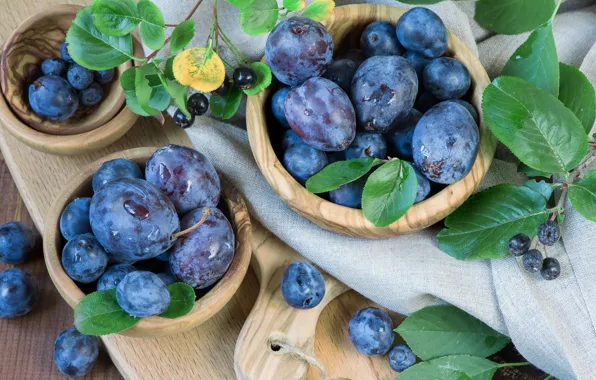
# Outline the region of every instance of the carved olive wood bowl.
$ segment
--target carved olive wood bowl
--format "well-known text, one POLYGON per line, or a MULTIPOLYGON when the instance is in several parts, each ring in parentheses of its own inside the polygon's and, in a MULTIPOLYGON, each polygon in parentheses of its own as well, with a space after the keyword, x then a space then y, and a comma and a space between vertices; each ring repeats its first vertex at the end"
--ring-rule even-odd
MULTIPOLYGON (((247 107, 247 129, 252 152, 261 171, 278 196, 295 211, 321 227, 344 235, 369 238, 387 238, 424 229, 443 219, 464 202, 475 190, 488 170, 495 152, 496 140, 481 120, 480 127, 480 145, 474 166, 469 174, 458 182, 448 186, 433 196, 413 206, 401 219, 384 228, 376 227, 365 218, 361 210, 340 206, 309 192, 288 173, 278 158, 271 142, 268 121, 271 121, 270 97, 276 89, 271 87, 258 95, 249 97, 247 107)), ((331 17, 323 23, 333 38, 335 45, 335 54, 344 52, 351 48, 358 48, 361 32, 369 23, 379 20, 388 21, 395 24, 405 10, 390 6, 362 4, 336 7, 331 17)), ((449 43, 447 55, 457 59, 468 68, 472 78, 472 84, 467 99, 474 105, 482 119, 481 101, 483 92, 490 82, 489 77, 476 56, 459 38, 449 32, 449 43)))
MULTIPOLYGON (((220 206, 227 215, 235 233, 236 245, 234 258, 228 272, 209 291, 196 301, 194 308, 188 315, 174 319, 167 319, 159 317, 144 318, 135 326, 119 334, 134 337, 159 337, 177 334, 195 327, 206 321, 223 308, 239 288, 246 274, 250 261, 252 232, 250 219, 246 205, 241 195, 225 177, 221 177, 222 199, 220 206)), ((71 179, 55 200, 47 216, 43 242, 45 262, 52 281, 66 302, 74 308, 85 295, 84 291, 64 271, 61 262, 61 253, 65 242, 59 230, 59 221, 62 211, 75 197, 89 197, 93 194, 91 183, 93 175, 103 162, 117 158, 126 158, 137 162, 143 170, 146 162, 157 148, 143 147, 116 153, 90 164, 71 179)))
MULTIPOLYGON (((21 23, 5 43, 0 64, 0 83, 4 97, 0 101, 0 119, 11 134, 21 141, 38 150, 55 154, 73 155, 104 147, 114 142, 125 134, 139 117, 125 107, 124 93, 119 82, 120 75, 133 64, 130 60, 117 68, 114 80, 104 87, 104 99, 98 105, 90 107, 80 106, 75 115, 65 121, 52 121, 43 118, 33 112, 28 103, 28 89, 33 80, 42 75, 40 67, 42 61, 47 58, 59 58, 61 45, 70 26, 81 6, 69 5, 58 5, 34 14, 21 23)), ((143 57, 143 49, 138 40, 133 38, 135 55, 143 57)))

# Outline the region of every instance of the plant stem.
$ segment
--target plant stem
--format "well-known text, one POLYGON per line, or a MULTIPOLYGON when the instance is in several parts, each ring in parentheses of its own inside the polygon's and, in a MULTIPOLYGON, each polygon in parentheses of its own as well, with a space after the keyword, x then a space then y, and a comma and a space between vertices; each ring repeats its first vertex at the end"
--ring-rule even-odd
POLYGON ((514 367, 518 367, 531 365, 531 363, 529 362, 522 362, 520 363, 505 363, 498 366, 498 368, 514 367))
POLYGON ((551 20, 554 19, 554 18, 558 12, 559 8, 561 5, 563 1, 564 0, 559 0, 557 4, 556 5, 555 9, 551 18, 551 20))
POLYGON ((573 183, 580 175, 582 170, 586 169, 595 159, 596 161, 596 152, 593 152, 585 158, 576 168, 571 171, 570 179, 573 183))
POLYGON ((549 375, 548 377, 543 380, 549 380, 553 379, 553 376, 549 375))
POLYGON ((566 200, 568 192, 568 187, 567 183, 565 183, 561 186, 562 190, 562 191, 559 199, 557 203, 555 212, 551 216, 550 220, 553 221, 556 219, 557 215, 562 214, 564 211, 564 207, 566 200))
POLYGON ((592 142, 588 142, 588 145, 592 147, 596 147, 596 141, 590 141, 592 142))
POLYGON ((179 25, 177 24, 167 24, 167 23, 163 25, 166 27, 176 27, 179 25))
POLYGON ((236 48, 236 47, 231 41, 225 34, 219 25, 218 24, 219 33, 222 38, 222 39, 227 46, 234 55, 238 61, 239 64, 247 64, 248 60, 239 49, 236 48))
POLYGON ((203 224, 209 216, 211 211, 209 207, 204 207, 203 210, 202 214, 202 218, 194 225, 182 231, 172 234, 172 240, 176 239, 181 236, 183 236, 195 230, 203 224))

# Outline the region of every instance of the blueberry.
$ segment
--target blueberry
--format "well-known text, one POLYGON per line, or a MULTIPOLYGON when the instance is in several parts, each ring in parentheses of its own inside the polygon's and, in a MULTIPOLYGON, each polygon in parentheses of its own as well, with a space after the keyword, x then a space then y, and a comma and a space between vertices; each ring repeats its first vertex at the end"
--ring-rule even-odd
POLYGON ((282 296, 291 307, 299 309, 310 309, 315 307, 320 304, 325 295, 325 281, 320 271, 311 264, 304 262, 292 262, 286 269, 283 276, 281 284, 282 296))
POLYGON ((326 153, 315 149, 305 144, 301 143, 288 148, 285 152, 283 158, 283 165, 296 180, 302 184, 305 184, 308 179, 328 165, 326 153))
POLYGON ((557 242, 560 237, 560 230, 558 225, 554 221, 548 220, 541 224, 538 229, 538 238, 541 243, 548 246, 552 246, 557 242))
POLYGON ((77 198, 67 205, 61 215, 59 224, 62 236, 67 240, 72 240, 75 236, 87 233, 92 233, 90 224, 89 213, 91 198, 77 198))
POLYGON ((516 256, 520 256, 525 254, 530 249, 531 243, 531 238, 524 234, 517 234, 510 239, 508 243, 508 251, 511 255, 516 256))
POLYGON ((22 263, 26 260, 36 244, 36 240, 34 232, 26 225, 20 222, 10 222, 1 226, 0 227, 0 262, 13 265, 22 263))
POLYGON ((525 270, 532 273, 540 271, 541 267, 542 267, 543 257, 542 253, 538 249, 533 249, 527 251, 522 258, 522 262, 525 270))
POLYGON ((414 68, 417 74, 419 82, 419 86, 422 87, 423 79, 423 74, 424 70, 428 63, 429 63, 433 60, 413 51, 407 50, 403 55, 404 58, 408 60, 408 61, 414 68))
POLYGON ((106 270, 104 274, 100 277, 97 283, 97 291, 105 290, 109 290, 117 287, 117 286, 127 274, 128 274, 137 270, 131 265, 129 264, 116 264, 106 270))
POLYGON ((77 90, 83 90, 90 86, 93 82, 94 78, 94 73, 86 68, 77 64, 72 64, 68 70, 67 75, 68 82, 77 90))
POLYGON ((387 142, 389 154, 408 161, 412 161, 413 157, 412 142, 414 131, 418 122, 422 117, 421 113, 415 109, 412 109, 406 118, 400 120, 392 126, 393 132, 387 133, 387 142))
POLYGON ((368 157, 383 159, 387 157, 387 144, 383 135, 376 133, 358 133, 350 146, 346 149, 345 154, 346 159, 350 159, 368 157))
POLYGON ((187 104, 187 108, 191 115, 196 116, 200 116, 206 113, 208 109, 209 105, 209 101, 205 95, 201 93, 195 93, 188 98, 187 104))
POLYGON ((421 173, 434 182, 444 184, 452 184, 465 177, 470 171, 474 164, 479 145, 479 133, 478 128, 469 112, 462 106, 453 102, 442 102, 430 109, 419 121, 413 135, 413 149, 414 163, 421 173))
POLYGON ((65 375, 71 378, 76 378, 84 376, 92 369, 98 357, 99 349, 99 338, 82 334, 73 327, 61 333, 56 340, 54 346, 54 362, 57 368, 65 375))
POLYGON ((138 165, 134 162, 127 159, 120 158, 104 162, 94 175, 92 182, 93 191, 96 192, 100 187, 113 180, 124 178, 132 178, 143 179, 143 174, 138 165))
POLYGON ((361 35, 360 40, 360 46, 362 50, 367 57, 376 56, 380 56, 401 55, 404 50, 397 38, 395 31, 395 27, 390 23, 385 21, 376 21, 366 26, 361 35))
POLYGON ((177 211, 181 215, 202 206, 214 207, 219 203, 221 188, 219 177, 214 167, 207 157, 194 149, 173 144, 157 149, 147 162, 145 170, 146 180, 159 188, 171 200, 177 211))
POLYGON ((79 91, 79 103, 84 106, 92 106, 100 103, 104 95, 104 91, 102 86, 98 82, 93 82, 90 86, 83 90, 79 91))
POLYGON ((187 117, 180 109, 177 109, 173 117, 175 124, 184 129, 191 127, 194 123, 195 119, 195 115, 191 115, 191 117, 189 120, 187 117))
POLYGON ((421 7, 415 7, 403 14, 398 21, 396 28, 396 34, 399 41, 406 49, 419 53, 429 58, 434 58, 442 56, 447 51, 448 41, 448 35, 444 24, 439 16, 431 10, 421 7))
POLYGON ((247 66, 240 66, 235 69, 233 73, 233 79, 235 86, 239 89, 244 90, 252 88, 256 84, 257 80, 257 76, 254 70, 247 66))
POLYGON ((0 318, 12 318, 22 316, 30 312, 37 302, 39 297, 39 285, 35 278, 19 268, 13 268, 0 272, 0 318))
POLYGON ((47 75, 39 78, 30 85, 28 91, 29 103, 33 111, 37 114, 50 120, 64 120, 70 118, 77 110, 79 103, 77 94, 70 84, 64 78, 54 75, 47 75))
POLYGON ((278 23, 267 38, 265 49, 265 57, 275 77, 281 82, 290 86, 300 85, 308 79, 313 77, 317 77, 323 74, 332 60, 334 45, 333 41, 329 33, 321 24, 306 17, 291 17, 278 23))
POLYGON ((459 99, 453 99, 449 101, 451 101, 455 102, 465 107, 472 116, 477 125, 478 123, 479 125, 479 117, 478 113, 476 109, 473 105, 466 101, 459 99))
POLYGON ((226 75, 221 85, 215 90, 212 93, 218 96, 222 97, 226 96, 229 91, 230 87, 230 80, 227 75, 226 75))
POLYGON ((366 59, 367 58, 364 54, 362 50, 358 49, 350 49, 344 54, 338 58, 339 60, 344 59, 350 60, 354 62, 358 68, 366 59))
POLYGON ((157 274, 157 275, 163 282, 166 286, 168 286, 177 282, 179 282, 178 281, 175 275, 172 273, 168 271, 169 272, 162 272, 157 274))
POLYGON ((395 372, 402 372, 416 363, 416 357, 412 351, 408 346, 403 344, 396 345, 388 354, 390 366, 395 372))
POLYGON ((112 69, 96 71, 95 74, 95 80, 99 83, 103 85, 106 85, 112 82, 114 78, 115 74, 115 71, 112 67, 112 69))
POLYGON ((83 283, 90 283, 96 281, 104 272, 108 263, 108 257, 105 251, 101 245, 91 233, 78 235, 67 242, 62 251, 62 264, 64 269, 69 276, 76 281, 83 283))
POLYGON ((63 59, 57 58, 49 58, 51 59, 46 59, 42 62, 41 67, 42 73, 45 75, 54 75, 63 76, 66 71, 67 67, 67 63, 63 59))
POLYGON ((286 128, 290 128, 290 125, 285 115, 284 107, 285 101, 289 92, 292 90, 288 87, 284 87, 276 91, 272 97, 271 104, 272 111, 273 115, 276 119, 282 126, 286 128))
POLYGON ((548 257, 544 259, 542 264, 541 273, 542 277, 546 280, 553 280, 559 277, 561 271, 559 263, 557 259, 548 257))
POLYGON ((60 50, 61 56, 61 58, 65 61, 71 63, 75 61, 71 58, 71 57, 68 51, 68 45, 69 45, 65 40, 61 46, 60 50))
POLYGON ((416 197, 414 203, 418 203, 426 199, 430 192, 430 183, 428 179, 420 173, 420 172, 413 164, 412 166, 416 174, 417 180, 417 192, 416 197))
POLYGON ((116 289, 116 299, 121 308, 133 317, 148 317, 161 314, 166 311, 170 303, 170 294, 165 284, 156 274, 146 271, 137 271, 127 274, 118 285, 116 289))
POLYGON ((284 133, 282 140, 282 147, 283 151, 285 151, 291 147, 298 144, 304 144, 302 141, 296 134, 292 129, 290 129, 284 133))
POLYGON ((464 96, 468 91, 471 84, 471 80, 469 72, 465 66, 455 59, 446 57, 435 59, 426 66, 423 75, 424 86, 432 95, 441 100, 455 99, 464 96))
POLYGON ((354 61, 347 59, 340 59, 332 62, 327 70, 322 76, 336 83, 348 94, 350 93, 351 82, 357 69, 359 65, 357 65, 354 61))
POLYGON ((418 110, 423 113, 425 113, 431 108, 440 102, 441 101, 434 96, 429 92, 425 91, 418 96, 414 107, 418 110))
POLYGON ((336 189, 329 192, 329 197, 332 202, 343 206, 357 209, 362 207, 361 206, 363 189, 367 179, 367 177, 363 177, 359 179, 349 183, 343 185, 336 189))
POLYGON ((351 319, 348 326, 350 339, 357 350, 363 354, 370 356, 378 356, 386 354, 390 349, 394 340, 392 321, 388 314, 384 311, 374 307, 370 307, 357 311, 351 319))
MULTIPOLYGON (((170 267, 174 275, 180 280, 197 289, 202 289, 212 285, 225 275, 233 260, 235 249, 235 236, 231 225, 223 213, 218 208, 210 208, 210 214, 200 227, 186 235, 180 237, 170 251, 170 267)), ((203 215, 203 208, 197 208, 186 215, 181 221, 181 228, 185 229, 197 224, 203 215)))

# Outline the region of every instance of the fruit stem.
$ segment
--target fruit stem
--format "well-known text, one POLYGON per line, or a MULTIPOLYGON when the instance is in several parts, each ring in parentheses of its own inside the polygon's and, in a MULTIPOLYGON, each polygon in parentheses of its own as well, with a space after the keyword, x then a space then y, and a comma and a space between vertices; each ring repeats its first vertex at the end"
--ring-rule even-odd
POLYGON ((529 362, 521 362, 519 363, 505 363, 498 366, 498 368, 513 367, 518 367, 531 365, 531 363, 529 362))
POLYGON ((204 207, 203 209, 202 218, 194 225, 182 231, 177 232, 172 235, 172 240, 174 240, 181 236, 183 236, 195 230, 201 226, 206 220, 209 217, 210 213, 210 208, 208 207, 204 207))
POLYGON ((226 35, 223 31, 219 25, 217 25, 218 30, 221 37, 224 42, 228 47, 232 53, 233 53, 239 64, 246 64, 248 63, 248 59, 244 56, 242 52, 236 48, 236 47, 226 35))
POLYGON ((557 203, 556 208, 551 217, 550 220, 553 221, 556 219, 558 215, 563 213, 564 211, 564 204, 565 204, 568 192, 568 187, 567 183, 564 183, 561 187, 562 191, 559 199, 557 203))

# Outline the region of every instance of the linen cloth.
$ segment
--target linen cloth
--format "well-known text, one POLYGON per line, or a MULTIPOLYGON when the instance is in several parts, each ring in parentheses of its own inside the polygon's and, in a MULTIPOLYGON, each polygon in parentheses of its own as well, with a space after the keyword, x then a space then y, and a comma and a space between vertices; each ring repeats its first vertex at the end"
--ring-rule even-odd
MULTIPOLYGON (((428 305, 448 302, 462 309, 503 333, 511 337, 520 353, 538 367, 560 379, 596 379, 596 373, 596 237, 596 224, 583 219, 569 204, 561 243, 547 251, 549 256, 557 258, 561 265, 562 274, 558 280, 548 282, 524 271, 521 262, 512 257, 489 261, 457 261, 438 249, 436 238, 439 228, 433 227, 414 234, 386 240, 370 240, 346 237, 321 229, 295 213, 279 199, 262 176, 254 160, 248 143, 242 107, 238 115, 226 123, 207 116, 197 117, 193 127, 187 130, 195 147, 210 158, 218 169, 225 173, 245 196, 252 216, 293 248, 363 295, 396 312, 408 314, 428 305)), ((554 22, 554 33, 560 61, 578 67, 596 84, 596 0, 570 0, 565 2, 554 22)), ((449 29, 463 40, 480 58, 491 78, 497 76, 516 48, 526 39, 528 34, 515 36, 495 35, 479 26, 473 19, 474 1, 443 2, 429 7, 439 14, 449 29)), ((225 1, 218 3, 218 20, 226 33, 249 58, 257 60, 262 57, 266 36, 255 37, 244 34, 238 26, 238 10, 225 1)), ((526 179, 516 174, 516 164, 510 155, 501 146, 481 189, 500 183, 521 183, 526 179)), ((190 46, 205 44, 211 21, 213 0, 204 0, 195 16, 197 31, 190 46)), ((196 0, 156 0, 168 23, 181 22, 196 0)), ((336 6, 352 3, 380 3, 407 8, 412 7, 390 0, 354 1, 338 0, 336 6)), ((223 56, 234 62, 233 58, 224 52, 223 56)))

